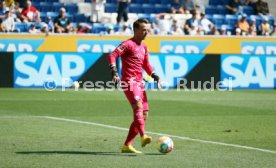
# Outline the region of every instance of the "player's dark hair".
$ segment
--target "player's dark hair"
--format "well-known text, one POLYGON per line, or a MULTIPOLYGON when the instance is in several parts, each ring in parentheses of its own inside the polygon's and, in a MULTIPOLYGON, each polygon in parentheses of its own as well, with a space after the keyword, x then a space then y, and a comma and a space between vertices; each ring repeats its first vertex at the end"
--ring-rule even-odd
POLYGON ((147 19, 141 18, 137 20, 133 23, 133 30, 138 29, 140 28, 140 24, 143 23, 148 24, 149 23, 147 19))

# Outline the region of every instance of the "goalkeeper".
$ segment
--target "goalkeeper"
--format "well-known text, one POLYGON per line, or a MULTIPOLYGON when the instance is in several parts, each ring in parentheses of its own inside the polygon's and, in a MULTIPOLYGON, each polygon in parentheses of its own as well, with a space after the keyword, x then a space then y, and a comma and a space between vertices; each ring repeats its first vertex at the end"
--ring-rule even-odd
POLYGON ((159 76, 154 72, 152 67, 149 62, 149 55, 148 50, 144 43, 142 42, 146 37, 148 33, 148 21, 145 19, 139 19, 133 23, 134 36, 130 39, 123 42, 108 56, 108 60, 112 73, 112 79, 116 84, 120 82, 123 84, 121 86, 126 96, 132 107, 134 119, 130 126, 128 134, 124 144, 120 150, 124 153, 143 153, 135 149, 132 145, 133 141, 138 134, 139 133, 141 141, 141 146, 144 147, 152 141, 152 137, 145 134, 145 121, 147 120, 149 108, 146 93, 144 89, 144 86, 142 73, 143 69, 155 80, 153 81, 159 82, 159 76), (122 78, 121 82, 117 71, 116 64, 116 60, 120 55, 122 62, 122 78))

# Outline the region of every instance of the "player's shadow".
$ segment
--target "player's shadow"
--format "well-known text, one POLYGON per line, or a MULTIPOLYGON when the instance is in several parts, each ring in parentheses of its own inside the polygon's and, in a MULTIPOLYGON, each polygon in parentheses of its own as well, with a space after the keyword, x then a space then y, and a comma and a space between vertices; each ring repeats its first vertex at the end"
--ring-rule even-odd
POLYGON ((82 155, 104 155, 109 156, 107 155, 114 156, 136 156, 136 154, 123 153, 117 152, 94 152, 78 151, 21 151, 19 152, 14 152, 17 154, 32 155, 30 154, 43 155, 60 154, 65 154, 82 155))

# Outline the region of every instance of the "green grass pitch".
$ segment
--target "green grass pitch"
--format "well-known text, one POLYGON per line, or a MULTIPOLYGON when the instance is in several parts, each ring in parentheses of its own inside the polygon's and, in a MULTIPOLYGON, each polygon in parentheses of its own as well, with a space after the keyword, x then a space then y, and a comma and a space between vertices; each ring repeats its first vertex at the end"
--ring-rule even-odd
MULTIPOLYGON (((131 108, 122 92, 116 91, 112 92, 104 91, 78 91, 68 90, 64 92, 59 90, 51 92, 39 89, 0 89, 0 168, 48 168, 52 167, 63 168, 140 168, 144 167, 157 168, 164 167, 181 168, 261 168, 275 168, 276 164, 276 91, 271 90, 255 91, 209 92, 205 91, 189 92, 178 92, 174 90, 163 92, 148 91, 148 97, 150 105, 150 114, 146 127, 147 131, 191 138, 199 140, 206 140, 213 143, 204 143, 200 141, 187 140, 175 137, 173 139, 175 147, 173 151, 166 155, 162 155, 155 149, 154 142, 144 148, 139 147, 139 137, 136 138, 134 145, 138 150, 142 150, 143 154, 138 155, 132 154, 122 154, 119 149, 125 139, 127 131, 104 126, 108 125, 123 128, 128 128, 132 118, 131 108), (243 147, 219 145, 218 142, 229 144, 241 145, 243 147), (66 121, 43 117, 48 116, 66 119, 73 119, 66 121), (254 147, 254 149, 245 149, 244 147, 254 147), (94 125, 90 123, 96 123, 105 125, 94 125)), ((154 141, 160 136, 152 134, 154 141)))

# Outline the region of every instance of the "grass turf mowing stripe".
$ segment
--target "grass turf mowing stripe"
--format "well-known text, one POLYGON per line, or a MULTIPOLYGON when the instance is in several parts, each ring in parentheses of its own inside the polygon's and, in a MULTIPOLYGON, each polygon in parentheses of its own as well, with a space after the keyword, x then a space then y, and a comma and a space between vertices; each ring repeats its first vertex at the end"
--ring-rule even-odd
MULTIPOLYGON (((163 136, 167 136, 184 140, 210 144, 219 145, 225 146, 238 148, 242 149, 253 150, 267 153, 271 153, 276 154, 276 151, 265 149, 258 148, 254 147, 246 146, 235 144, 231 144, 220 142, 206 140, 196 139, 188 137, 179 136, 173 135, 147 131, 147 133, 155 135, 163 136)), ((127 131, 130 129, 110 125, 102 124, 93 122, 83 121, 71 119, 62 118, 58 117, 46 116, 41 116, 41 117, 49 119, 62 121, 78 123, 83 124, 93 125, 108 128, 120 130, 127 131)))

